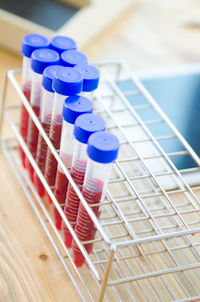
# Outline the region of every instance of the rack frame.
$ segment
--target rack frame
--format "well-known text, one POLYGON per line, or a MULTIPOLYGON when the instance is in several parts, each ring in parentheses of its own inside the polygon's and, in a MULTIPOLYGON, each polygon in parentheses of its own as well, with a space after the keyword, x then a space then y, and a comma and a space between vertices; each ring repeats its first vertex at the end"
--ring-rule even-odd
POLYGON ((45 231, 82 301, 96 301, 96 295, 98 290, 98 301, 196 301, 200 300, 200 201, 200 185, 193 187, 183 178, 186 173, 200 171, 200 158, 185 140, 141 83, 132 73, 124 62, 104 62, 96 64, 100 70, 101 76, 100 87, 92 96, 96 113, 106 119, 107 129, 117 135, 121 144, 119 158, 114 164, 105 201, 100 204, 101 210, 101 219, 97 218, 74 182, 59 156, 59 150, 55 150, 29 103, 23 93, 16 77, 21 73, 20 69, 7 71, 1 108, 0 130, 1 134, 1 148, 13 170, 15 175, 23 189, 26 196, 45 231), (19 132, 14 113, 20 109, 20 101, 24 105, 57 161, 66 175, 97 228, 97 236, 94 242, 94 254, 88 255, 83 245, 79 240, 64 214, 52 191, 38 167, 19 132), (88 266, 78 270, 73 262, 72 252, 65 247, 62 236, 55 227, 51 215, 38 195, 25 170, 21 167, 17 151, 18 144, 20 144, 69 230, 84 256, 88 266), (173 161, 174 157, 191 156, 197 166, 188 170, 178 170, 173 161), (165 152, 160 142, 175 139, 179 141, 182 149, 178 151, 165 152), (154 124, 165 125, 164 135, 157 137, 151 132, 154 124), (154 120, 143 120, 142 113, 146 110, 154 110, 156 116, 154 120), (10 99, 9 92, 11 88, 17 96, 17 105, 9 104, 10 99), (6 122, 12 131, 12 135, 8 136, 4 128, 6 122), (91 287, 86 283, 90 279, 91 287), (124 86, 129 82, 128 89, 124 86))

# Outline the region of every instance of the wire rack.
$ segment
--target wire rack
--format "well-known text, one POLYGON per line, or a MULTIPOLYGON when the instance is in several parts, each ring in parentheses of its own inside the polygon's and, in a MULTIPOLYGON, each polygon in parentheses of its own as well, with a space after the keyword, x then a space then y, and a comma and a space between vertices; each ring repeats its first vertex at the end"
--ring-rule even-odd
POLYGON ((200 184, 193 187, 187 183, 185 175, 189 173, 197 173, 200 169, 200 159, 191 148, 140 82, 132 74, 124 62, 105 62, 96 64, 100 68, 101 78, 99 89, 93 96, 95 112, 106 120, 108 131, 117 134, 121 144, 118 160, 114 163, 105 201, 100 204, 101 216, 98 221, 91 208, 86 202, 67 171, 59 156, 59 150, 55 150, 21 90, 19 83, 20 70, 10 70, 7 74, 3 98, 1 116, 1 147, 25 193, 65 269, 79 294, 82 301, 200 301, 200 208, 199 204, 200 184), (44 178, 20 134, 18 129, 20 106, 21 102, 23 103, 64 172, 87 210, 97 229, 93 253, 88 255, 84 248, 83 243, 79 241, 67 220, 61 208, 44 178), (54 203, 85 257, 87 265, 78 270, 73 263, 73 256, 71 250, 67 250, 63 242, 62 234, 58 232, 53 223, 51 213, 40 198, 29 180, 27 173, 21 166, 17 150, 19 143, 23 149, 54 203), (174 160, 191 157, 195 163, 194 168, 183 170, 177 170, 174 160), (165 150, 162 146, 171 140, 179 141, 180 150, 165 150), (155 125, 159 126, 161 135, 157 136, 154 130, 155 125), (148 119, 148 112, 153 114, 154 118, 148 119))

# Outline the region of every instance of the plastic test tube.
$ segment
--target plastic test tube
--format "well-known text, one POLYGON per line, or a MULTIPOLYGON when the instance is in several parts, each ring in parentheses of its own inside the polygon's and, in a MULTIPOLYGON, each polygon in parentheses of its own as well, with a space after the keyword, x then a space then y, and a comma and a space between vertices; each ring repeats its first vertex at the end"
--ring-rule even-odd
POLYGON ((97 89, 99 82, 100 75, 99 70, 94 66, 86 63, 82 63, 84 64, 77 65, 73 68, 79 71, 82 74, 83 78, 83 82, 82 95, 86 96, 92 99, 92 95, 94 91, 95 90, 97 89))
MULTIPOLYGON (((52 87, 53 79, 57 70, 62 69, 63 67, 59 65, 52 65, 45 68, 45 69, 43 73, 42 86, 41 100, 40 109, 40 120, 43 127, 47 135, 49 135, 49 131, 50 129, 52 112, 54 97, 54 91, 52 87)), ((36 157, 36 162, 42 173, 43 175, 44 173, 46 160, 47 150, 47 145, 41 134, 39 133, 37 148, 36 157)), ((37 189, 38 194, 42 197, 45 195, 45 191, 44 187, 36 173, 35 171, 34 174, 34 182, 35 186, 37 189)))
MULTIPOLYGON (((41 35, 37 34, 29 34, 25 36, 24 37, 22 41, 21 54, 23 55, 22 74, 22 89, 24 94, 29 102, 30 102, 31 87, 31 79, 32 75, 31 68, 31 55, 33 51, 39 48, 46 48, 49 46, 49 42, 47 38, 41 35)), ((24 105, 22 103, 21 108, 20 123, 19 130, 20 128, 20 133, 25 141, 26 143, 28 125, 28 121, 29 115, 24 105)), ((21 146, 19 146, 19 150, 22 163, 25 169, 26 166, 25 161, 25 154, 21 146)))
MULTIPOLYGON (((88 99, 82 96, 71 96, 66 99, 64 104, 62 113, 63 119, 62 132, 61 136, 60 151, 60 156, 62 160, 65 165, 69 170, 71 169, 72 157, 74 149, 74 138, 73 131, 74 125, 76 118, 82 114, 86 113, 90 113, 93 111, 93 107, 92 102, 88 99)), ((57 200, 64 210, 64 204, 66 196, 67 188, 68 184, 68 180, 66 176, 63 172, 60 166, 58 165, 55 184, 54 194, 57 200)), ((53 211, 54 221, 56 226, 58 230, 61 230, 62 219, 58 211, 53 204, 53 211)))
POLYGON ((71 38, 67 36, 57 35, 58 36, 54 36, 50 42, 50 48, 56 51, 60 54, 63 52, 67 50, 75 50, 77 49, 77 45, 75 41, 71 38))
MULTIPOLYGON (((72 96, 77 94, 81 92, 83 80, 80 72, 69 67, 63 67, 62 69, 57 71, 55 76, 53 80, 53 88, 55 92, 51 123, 49 137, 55 149, 58 150, 60 146, 60 142, 62 125, 62 111, 64 102, 67 96, 72 96)), ((45 167, 45 178, 49 186, 54 186, 55 182, 56 175, 57 169, 57 162, 50 149, 48 149, 45 167)), ((48 194, 49 203, 53 203, 52 202, 48 194)))
MULTIPOLYGON (((30 103, 33 110, 38 118, 40 111, 40 105, 42 86, 42 78, 44 69, 48 66, 58 64, 60 60, 60 56, 56 51, 49 49, 37 49, 32 53, 31 57, 32 79, 31 94, 30 103)), ((35 158, 37 149, 38 135, 39 132, 35 124, 32 119, 29 119, 28 126, 27 141, 27 145, 33 157, 35 158)), ((30 178, 33 182, 34 171, 32 166, 26 157, 26 165, 28 169, 30 178)))
MULTIPOLYGON (((80 190, 82 189, 87 163, 87 152, 86 154, 87 144, 88 140, 91 134, 98 131, 105 131, 105 124, 104 120, 100 117, 96 115, 92 114, 84 114, 77 118, 75 122, 74 130, 75 142, 73 157, 72 162, 71 175, 76 184, 80 190)), ((67 192, 66 202, 65 205, 64 212, 68 220, 71 224, 74 229, 78 212, 79 206, 80 201, 71 184, 69 184, 67 192)), ((67 248, 70 248, 72 243, 72 236, 70 232, 65 224, 63 224, 64 241, 67 248)))
MULTIPOLYGON (((119 142, 116 136, 110 133, 106 132, 98 132, 90 136, 87 149, 88 159, 87 169, 86 170, 82 194, 88 204, 93 206, 92 209, 96 216, 99 217, 100 216, 99 203, 103 201, 105 197, 106 190, 113 161, 117 158, 119 147, 119 142)), ((85 208, 81 202, 80 204, 76 224, 75 231, 77 236, 81 242, 92 240, 94 240, 96 232, 96 229, 93 222, 85 208)), ((73 250, 74 262, 77 267, 81 267, 85 261, 84 257, 81 252, 74 240, 73 243, 73 250)), ((93 243, 88 243, 83 245, 89 255, 92 251, 93 243)))
POLYGON ((82 52, 75 50, 66 50, 68 51, 64 51, 61 55, 61 65, 68 67, 73 67, 80 64, 87 63, 88 59, 86 55, 82 52))

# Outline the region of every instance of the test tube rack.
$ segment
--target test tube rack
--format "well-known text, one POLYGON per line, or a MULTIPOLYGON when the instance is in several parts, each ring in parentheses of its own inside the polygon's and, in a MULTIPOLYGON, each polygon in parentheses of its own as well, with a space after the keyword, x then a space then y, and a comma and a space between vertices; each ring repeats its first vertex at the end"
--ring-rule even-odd
POLYGON ((200 159, 177 130, 139 80, 134 76, 125 63, 121 62, 104 62, 96 64, 100 70, 101 78, 99 87, 93 96, 95 112, 106 120, 108 130, 117 135, 121 145, 118 160, 114 163, 105 201, 101 203, 101 216, 99 221, 82 196, 59 157, 59 150, 55 150, 20 88, 19 81, 21 70, 11 70, 7 72, 3 96, 0 125, 1 129, 1 149, 11 166, 31 205, 80 297, 81 301, 189 301, 200 301, 200 295, 200 185, 194 186, 189 185, 185 178, 186 172, 195 172, 200 170, 200 159), (34 160, 18 130, 20 106, 22 101, 34 122, 90 215, 97 229, 97 235, 94 241, 94 251, 89 256, 70 226, 62 210, 34 160), (62 236, 55 227, 51 215, 29 180, 27 173, 21 166, 17 150, 19 143, 23 149, 56 207, 85 257, 87 265, 78 270, 74 264, 72 252, 65 247, 62 236), (190 157, 196 162, 196 167, 188 170, 177 170, 172 158, 180 158, 185 156, 190 157), (161 141, 178 140, 181 146, 180 151, 171 150, 167 152, 161 147, 161 141), (143 114, 149 110, 154 113, 155 118, 150 120, 143 114), (153 131, 155 125, 160 125, 162 135, 157 135, 153 131))

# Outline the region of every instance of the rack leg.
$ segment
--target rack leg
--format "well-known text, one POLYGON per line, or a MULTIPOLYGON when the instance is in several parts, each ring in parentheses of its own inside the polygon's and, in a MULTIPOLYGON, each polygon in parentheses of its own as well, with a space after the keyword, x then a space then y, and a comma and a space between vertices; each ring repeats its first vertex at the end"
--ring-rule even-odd
POLYGON ((106 287, 109 275, 113 260, 115 252, 115 251, 113 248, 110 253, 109 262, 108 262, 106 270, 104 279, 102 285, 100 296, 98 302, 102 302, 103 301, 106 287))

